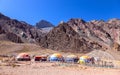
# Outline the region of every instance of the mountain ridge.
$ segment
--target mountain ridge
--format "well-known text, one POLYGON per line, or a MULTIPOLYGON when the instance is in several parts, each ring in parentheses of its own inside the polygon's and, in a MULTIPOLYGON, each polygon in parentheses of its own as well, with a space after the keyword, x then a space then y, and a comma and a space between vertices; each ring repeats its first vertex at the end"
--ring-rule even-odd
POLYGON ((22 21, 22 22, 15 19, 12 19, 0 13, 0 40, 9 40, 13 42, 20 43, 36 43, 40 45, 42 47, 55 50, 67 51, 76 52, 89 52, 93 50, 111 50, 120 51, 120 19, 111 19, 107 21, 99 20, 94 20, 87 22, 82 19, 74 18, 70 19, 69 21, 65 23, 66 22, 61 22, 58 26, 54 27, 48 31, 43 30, 45 29, 40 28, 36 28, 36 27, 26 23, 27 22, 22 21))
POLYGON ((0 13, 0 23, 1 31, 4 31, 0 33, 6 35, 3 37, 5 37, 9 40, 13 42, 20 43, 28 42, 28 43, 32 42, 30 43, 34 42, 32 43, 37 43, 37 39, 41 37, 46 34, 45 32, 40 29, 38 29, 31 25, 24 22, 19 21, 15 19, 12 19, 8 17, 3 15, 3 14, 0 13), (15 37, 18 39, 13 38, 15 37), (19 41, 20 40, 22 41, 19 41))
MULTIPOLYGON (((70 47, 72 50, 83 52, 80 49, 76 49, 79 48, 80 48, 84 51, 88 50, 88 52, 92 50, 99 50, 97 49, 106 50, 110 50, 112 49, 119 50, 120 44, 120 38, 119 40, 120 32, 119 34, 120 30, 119 31, 120 27, 120 21, 119 19, 115 20, 117 19, 111 19, 108 21, 107 22, 103 21, 99 20, 101 21, 95 21, 85 22, 84 20, 80 19, 70 19, 68 22, 59 24, 57 27, 53 28, 53 30, 46 35, 46 36, 44 37, 48 39, 44 39, 44 44, 42 41, 42 46, 48 48, 56 50, 56 49, 58 50, 62 50, 64 51, 62 47, 66 50, 68 49, 69 50, 67 46, 65 46, 68 42, 68 45, 70 45, 69 49, 70 47), (70 41, 75 39, 72 38, 72 40, 70 37, 66 37, 66 33, 62 33, 64 32, 68 29, 63 27, 66 26, 64 25, 69 26, 72 28, 71 31, 74 31, 76 35, 80 35, 78 36, 77 37, 77 42, 79 41, 83 41, 84 39, 84 43, 85 45, 83 46, 79 45, 83 43, 79 42, 77 45, 79 46, 77 48, 73 48, 71 48, 77 46, 76 45, 76 44, 71 45, 73 44, 71 43, 75 43, 74 41, 70 42, 70 41), (66 41, 66 39, 71 39, 71 40, 66 42, 67 43, 62 43, 62 41, 66 41), (56 37, 58 35, 62 35, 63 36, 59 36, 62 38, 56 37), (50 38, 54 38, 52 39, 53 41, 51 42, 50 38), (117 47, 113 46, 116 45, 117 45, 117 47), (58 42, 55 44, 53 43, 58 42), (59 45, 56 44, 58 43, 59 45), (46 41, 46 45, 45 43, 46 41), (52 37, 53 36, 55 37, 52 37), (83 39, 80 39, 81 38, 83 39), (63 40, 60 40, 61 39, 63 40)), ((72 37, 74 37, 73 35, 72 37)), ((40 44, 41 46, 41 43, 40 44)))

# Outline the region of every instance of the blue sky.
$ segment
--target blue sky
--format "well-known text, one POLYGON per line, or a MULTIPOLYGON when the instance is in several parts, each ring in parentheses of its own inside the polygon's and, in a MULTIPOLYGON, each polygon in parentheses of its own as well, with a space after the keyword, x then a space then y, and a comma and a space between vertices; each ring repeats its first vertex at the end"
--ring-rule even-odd
POLYGON ((48 21, 49 21, 55 25, 57 25, 61 20, 66 21, 67 21, 71 18, 82 18, 87 21, 94 20, 92 19, 101 20, 99 19, 107 20, 113 18, 120 18, 120 0, 0 0, 0 12, 4 14, 9 17, 17 19, 21 21, 21 20, 33 25, 37 23, 35 22, 41 21, 39 20, 44 19, 48 21))

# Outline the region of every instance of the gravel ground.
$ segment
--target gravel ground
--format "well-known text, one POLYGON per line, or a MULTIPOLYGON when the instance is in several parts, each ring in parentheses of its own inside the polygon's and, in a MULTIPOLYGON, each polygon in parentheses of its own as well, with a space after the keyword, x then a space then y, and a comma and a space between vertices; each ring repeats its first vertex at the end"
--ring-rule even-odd
POLYGON ((33 63, 30 65, 24 65, 26 64, 19 66, 14 67, 8 66, 0 66, 0 75, 119 75, 120 73, 120 69, 116 69, 100 68, 89 67, 78 65, 80 66, 75 67, 77 66, 58 66, 58 64, 54 63, 33 63))

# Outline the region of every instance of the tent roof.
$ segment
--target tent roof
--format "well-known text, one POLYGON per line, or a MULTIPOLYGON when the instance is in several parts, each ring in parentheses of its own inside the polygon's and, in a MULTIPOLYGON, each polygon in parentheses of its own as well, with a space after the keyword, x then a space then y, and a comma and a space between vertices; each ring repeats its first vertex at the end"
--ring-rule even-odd
POLYGON ((88 56, 81 56, 80 59, 81 57, 84 58, 91 58, 88 56))
POLYGON ((27 53, 21 53, 19 54, 18 55, 16 58, 21 58, 22 56, 22 58, 30 55, 27 53))
POLYGON ((55 53, 50 56, 51 57, 60 57, 58 58, 64 57, 59 53, 55 53))
POLYGON ((30 55, 27 53, 21 53, 19 54, 17 55, 19 56, 30 55))
POLYGON ((41 57, 39 58, 44 57, 48 57, 44 55, 38 55, 34 57, 41 57))
POLYGON ((67 58, 78 58, 78 56, 74 55, 68 55, 67 58))
POLYGON ((80 60, 83 59, 81 60, 85 59, 89 59, 91 57, 87 56, 82 56, 81 55, 80 60))

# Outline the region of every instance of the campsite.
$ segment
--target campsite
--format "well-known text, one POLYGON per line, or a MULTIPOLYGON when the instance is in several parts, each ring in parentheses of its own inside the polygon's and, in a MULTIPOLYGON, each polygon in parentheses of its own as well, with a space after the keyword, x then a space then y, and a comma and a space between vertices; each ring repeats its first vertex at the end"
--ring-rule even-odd
POLYGON ((120 71, 119 69, 110 68, 106 67, 108 68, 104 67, 94 67, 88 66, 77 64, 69 63, 53 62, 35 62, 31 61, 33 62, 27 61, 21 61, 16 64, 14 63, 13 65, 12 62, 8 66, 6 63, 6 67, 4 63, 4 66, 0 66, 0 74, 3 75, 57 75, 55 74, 60 75, 62 74, 67 75, 87 75, 85 74, 90 75, 102 75, 100 74, 105 75, 119 75, 120 71))
MULTIPOLYGON (((90 60, 93 60, 92 58, 93 58, 90 54, 86 55, 88 54, 69 53, 65 53, 60 51, 47 50, 39 47, 39 46, 31 44, 17 44, 9 42, 3 42, 2 45, 3 45, 2 49, 5 49, 6 53, 2 53, 0 57, 0 75, 57 75, 63 75, 61 74, 68 75, 88 75, 119 75, 120 71, 120 62, 115 60, 108 60, 111 57, 106 57, 103 59, 102 57, 101 59, 97 57, 95 58, 94 59, 97 62, 90 62, 90 60), (16 52, 15 46, 17 48, 19 48, 19 51, 16 52), (14 48, 10 47, 11 45, 13 46, 14 44, 14 48), (6 46, 8 47, 10 48, 6 48, 6 46), (91 57, 91 59, 89 58, 91 57), (104 59, 106 58, 106 60, 104 59), (36 50, 37 49, 39 50, 36 50), (26 50, 28 51, 25 51, 26 50), (31 51, 32 50, 34 51, 31 51)), ((97 51, 96 53, 98 53, 97 51)))
POLYGON ((0 0, 0 75, 120 75, 120 0, 0 0))

